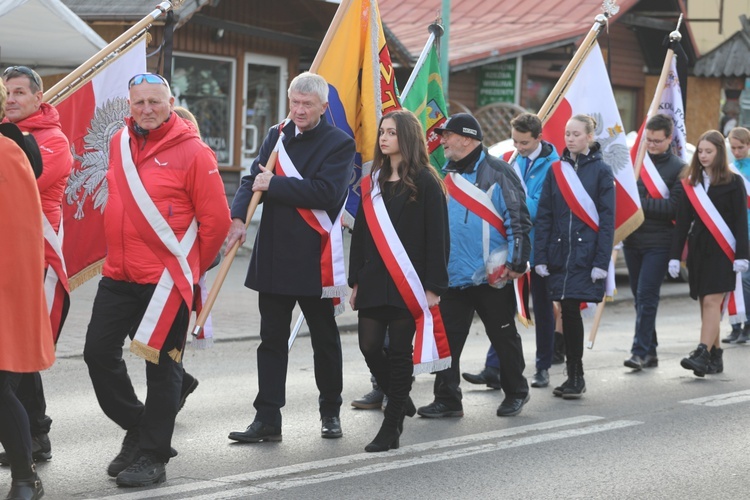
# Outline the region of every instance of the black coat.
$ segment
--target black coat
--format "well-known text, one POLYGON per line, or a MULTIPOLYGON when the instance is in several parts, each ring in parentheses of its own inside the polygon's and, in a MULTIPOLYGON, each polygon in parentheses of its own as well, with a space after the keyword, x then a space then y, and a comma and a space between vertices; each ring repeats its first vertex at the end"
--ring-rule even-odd
MULTIPOLYGON (((733 265, 696 212, 692 204, 683 190, 678 211, 674 236, 670 252, 670 259, 680 259, 686 238, 688 242, 687 266, 689 273, 690 296, 694 299, 711 294, 728 292, 734 290, 736 276, 733 270, 733 265)), ((709 186, 707 193, 709 198, 730 229, 736 240, 735 260, 748 259, 748 234, 746 193, 743 181, 740 176, 733 174, 732 182, 726 184, 709 186)))
MULTIPOLYGON (((291 120, 284 130, 284 144, 290 158, 301 175, 302 180, 275 175, 271 180, 268 191, 263 195, 263 212, 254 245, 245 285, 260 292, 302 296, 320 296, 322 290, 320 270, 321 252, 319 234, 306 223, 296 207, 325 210, 334 221, 345 201, 354 163, 355 143, 345 132, 328 124, 322 116, 318 127, 295 136, 295 124, 291 120)), ((265 165, 279 137, 278 127, 274 127, 268 133, 252 166, 250 175, 244 177, 234 199, 231 212, 232 218, 245 219, 248 205, 253 194, 252 185, 261 165, 265 165)))
POLYGON ((597 280, 594 284, 591 279, 591 272, 594 267, 607 270, 610 262, 614 238, 615 196, 614 175, 610 166, 603 161, 599 145, 595 142, 588 155, 579 154, 576 163, 572 161, 566 148, 562 158, 573 165, 584 188, 594 202, 599 216, 599 231, 595 232, 570 210, 560 190, 552 169, 547 173, 539 203, 535 228, 534 265, 546 264, 550 273, 548 280, 549 295, 552 300, 577 299, 583 302, 600 302, 604 297, 606 280, 597 280))
MULTIPOLYGON (((396 231, 425 289, 439 295, 446 291, 448 286, 447 264, 450 245, 446 197, 434 176, 423 169, 416 178, 417 198, 413 201, 408 200, 409 192, 405 191, 394 194, 390 192, 394 185, 386 186, 384 197, 388 213, 396 231)), ((388 272, 372 238, 361 203, 357 212, 351 243, 349 270, 349 286, 358 285, 355 308, 361 309, 386 305, 407 308, 388 272)))
POLYGON ((685 165, 681 159, 670 152, 660 155, 649 155, 671 194, 668 199, 664 199, 651 197, 641 179, 639 179, 637 185, 644 216, 644 222, 624 240, 625 247, 641 249, 656 248, 671 248, 674 224, 683 189, 680 180, 680 174, 685 165))

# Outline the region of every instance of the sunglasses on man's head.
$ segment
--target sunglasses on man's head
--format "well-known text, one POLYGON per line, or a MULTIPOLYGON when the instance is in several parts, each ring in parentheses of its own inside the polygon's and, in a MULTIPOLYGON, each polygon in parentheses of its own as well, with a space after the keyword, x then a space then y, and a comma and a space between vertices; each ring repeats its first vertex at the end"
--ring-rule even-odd
POLYGON ((38 77, 33 70, 25 66, 9 66, 3 73, 3 78, 7 78, 11 73, 16 72, 23 74, 31 78, 35 84, 39 87, 41 87, 41 83, 38 77))
POLYGON ((157 74, 147 73, 142 74, 138 74, 131 78, 128 85, 129 90, 133 85, 138 85, 144 82, 154 84, 161 84, 165 85, 169 88, 168 82, 161 76, 157 74))

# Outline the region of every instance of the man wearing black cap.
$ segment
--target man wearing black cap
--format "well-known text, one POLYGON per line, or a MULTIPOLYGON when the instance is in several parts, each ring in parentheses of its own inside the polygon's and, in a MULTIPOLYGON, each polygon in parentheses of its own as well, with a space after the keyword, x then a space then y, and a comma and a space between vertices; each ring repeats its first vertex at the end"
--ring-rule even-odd
POLYGON ((475 312, 483 322, 486 332, 500 359, 500 381, 505 397, 497 410, 498 417, 518 415, 529 398, 528 384, 522 373, 525 367, 521 342, 514 321, 516 305, 511 281, 527 271, 531 246, 530 239, 531 222, 522 185, 510 166, 505 162, 489 155, 482 143, 483 134, 480 125, 472 115, 461 113, 453 116, 438 130, 448 163, 444 167, 449 195, 450 256, 448 267, 450 289, 441 297, 440 308, 452 355, 452 366, 436 374, 433 402, 418 409, 420 416, 431 418, 463 416, 459 361, 475 312), (507 261, 501 256, 507 249, 507 261))

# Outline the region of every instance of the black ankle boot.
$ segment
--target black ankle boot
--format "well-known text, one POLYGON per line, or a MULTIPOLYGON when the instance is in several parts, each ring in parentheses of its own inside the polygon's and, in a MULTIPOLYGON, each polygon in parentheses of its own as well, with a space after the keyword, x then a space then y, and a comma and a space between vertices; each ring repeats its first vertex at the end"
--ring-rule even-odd
POLYGON ((12 479, 11 488, 6 498, 12 500, 36 500, 42 498, 44 495, 44 490, 41 481, 36 473, 34 464, 32 468, 33 475, 27 478, 21 479, 12 479))
POLYGON ((568 368, 569 378, 567 382, 567 387, 563 390, 562 395, 563 399, 578 399, 586 392, 585 381, 583 375, 582 361, 568 362, 568 368))
POLYGON ((710 355, 710 359, 706 370, 706 374, 718 374, 723 372, 723 349, 714 347, 711 348, 710 355))
POLYGON ((384 421, 378 433, 372 442, 369 443, 365 448, 365 452, 384 452, 393 449, 398 449, 400 433, 398 427, 392 425, 389 421, 384 421))
POLYGON ((711 356, 706 345, 701 343, 695 350, 691 352, 689 356, 681 360, 681 366, 686 369, 693 371, 696 376, 700 377, 704 377, 707 371, 711 356))

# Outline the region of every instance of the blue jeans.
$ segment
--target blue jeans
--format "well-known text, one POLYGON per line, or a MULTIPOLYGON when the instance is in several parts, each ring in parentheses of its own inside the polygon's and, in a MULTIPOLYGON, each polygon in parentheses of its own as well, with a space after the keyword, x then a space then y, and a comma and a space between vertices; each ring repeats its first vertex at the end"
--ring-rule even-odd
POLYGON ((644 358, 647 354, 656 356, 657 338, 655 323, 660 296, 660 289, 666 275, 669 259, 669 248, 651 248, 641 249, 629 247, 624 247, 624 253, 629 275, 631 289, 634 297, 634 304, 636 312, 635 335, 631 353, 644 358))
MULTIPOLYGON (((745 327, 750 329, 750 271, 742 273, 742 284, 746 314, 748 318, 745 322, 745 327)), ((733 330, 735 329, 740 330, 742 326, 742 322, 732 324, 733 330)))
MULTIPOLYGON (((554 351, 554 333, 555 323, 553 305, 547 292, 547 279, 531 271, 531 286, 530 290, 532 299, 536 334, 536 370, 546 370, 550 368, 554 351)), ((500 363, 496 352, 491 345, 487 354, 485 366, 489 367, 500 368, 500 363)))

